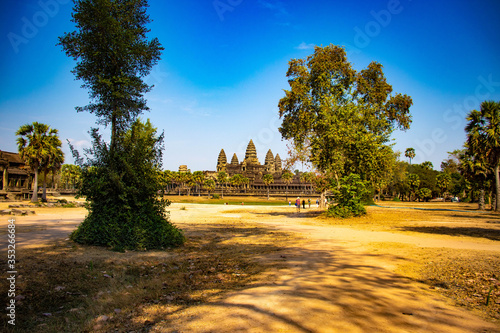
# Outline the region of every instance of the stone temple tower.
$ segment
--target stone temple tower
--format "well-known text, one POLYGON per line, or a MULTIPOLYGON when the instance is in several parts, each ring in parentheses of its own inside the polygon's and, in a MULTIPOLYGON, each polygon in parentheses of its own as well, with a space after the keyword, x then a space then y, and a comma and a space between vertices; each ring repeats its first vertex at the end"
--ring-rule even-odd
POLYGON ((278 153, 275 158, 275 172, 281 173, 282 171, 282 162, 280 157, 278 153))
POLYGON ((221 150, 218 157, 217 166, 217 172, 224 171, 226 171, 227 160, 226 155, 223 149, 221 149, 221 150))
POLYGON ((232 158, 231 160, 231 164, 234 165, 238 165, 239 163, 236 153, 234 153, 232 158))
POLYGON ((267 153, 265 158, 265 162, 266 172, 269 172, 274 173, 275 171, 275 160, 272 152, 270 148, 267 153))
POLYGON ((245 158, 244 163, 245 161, 247 165, 250 164, 255 164, 260 165, 257 156, 256 148, 253 142, 253 140, 250 140, 246 150, 245 158))

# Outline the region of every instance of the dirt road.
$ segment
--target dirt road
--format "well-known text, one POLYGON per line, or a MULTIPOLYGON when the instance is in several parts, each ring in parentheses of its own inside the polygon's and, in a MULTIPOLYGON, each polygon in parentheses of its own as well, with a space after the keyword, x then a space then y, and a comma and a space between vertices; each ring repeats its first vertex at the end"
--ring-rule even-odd
MULTIPOLYGON (((490 323, 463 309, 455 307, 443 297, 429 290, 428 286, 415 282, 396 273, 398 265, 408 259, 373 250, 373 244, 386 242, 397 243, 407 247, 419 247, 488 250, 500 253, 500 242, 464 240, 382 231, 363 230, 342 226, 313 225, 305 215, 294 214, 294 207, 272 207, 224 206, 189 204, 173 204, 170 209, 172 221, 181 228, 195 228, 199 225, 215 223, 219 220, 250 221, 264 226, 270 230, 282 230, 296 234, 302 238, 300 246, 291 245, 276 253, 258 260, 281 260, 286 267, 266 274, 259 283, 226 294, 222 299, 191 307, 175 313, 168 320, 153 327, 150 332, 500 332, 499 324, 490 323)), ((59 238, 66 238, 71 230, 84 218, 85 210, 66 211, 17 218, 19 248, 41 245, 59 238)), ((4 216, 1 222, 2 229, 6 222, 4 216)))
POLYGON ((428 287, 414 282, 395 273, 395 269, 401 259, 392 255, 382 255, 370 252, 373 242, 395 242, 418 247, 442 247, 495 250, 500 252, 500 244, 480 243, 414 236, 385 232, 357 230, 351 228, 304 225, 300 215, 286 214, 287 208, 266 207, 257 209, 260 213, 267 210, 271 212, 281 211, 285 214, 247 214, 248 208, 231 206, 219 207, 182 205, 187 210, 172 209, 172 219, 180 225, 192 223, 211 223, 207 216, 216 216, 222 218, 251 220, 275 229, 298 233, 306 239, 300 247, 286 248, 277 255, 287 262, 287 268, 279 271, 279 275, 270 275, 265 283, 228 294, 222 301, 190 308, 176 315, 168 327, 156 327, 153 332, 271 332, 500 332, 500 326, 485 321, 464 310, 454 307, 440 296, 429 291, 428 287))

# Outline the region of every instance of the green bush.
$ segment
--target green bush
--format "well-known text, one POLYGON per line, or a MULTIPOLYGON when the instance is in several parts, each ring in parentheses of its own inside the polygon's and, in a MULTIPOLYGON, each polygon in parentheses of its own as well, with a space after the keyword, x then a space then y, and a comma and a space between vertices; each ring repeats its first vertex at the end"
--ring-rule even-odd
POLYGON ((77 159, 82 165, 82 182, 79 194, 86 197, 89 213, 83 222, 70 236, 73 241, 83 244, 107 246, 117 251, 122 251, 127 249, 134 250, 160 249, 180 245, 184 242, 183 232, 171 224, 165 209, 171 203, 167 200, 159 199, 157 195, 162 186, 161 179, 161 146, 164 135, 156 136, 156 131, 149 122, 145 124, 137 120, 112 151, 102 140, 96 129, 91 132, 94 141, 93 147, 86 152, 91 156, 86 163, 82 163, 76 152, 77 159))
POLYGON ((342 178, 339 187, 333 191, 334 199, 337 204, 335 205, 330 205, 328 210, 327 215, 342 218, 347 218, 366 214, 366 210, 362 203, 370 192, 367 182, 361 180, 360 176, 356 174, 352 174, 342 178))
POLYGON ((220 195, 218 194, 213 194, 212 197, 212 199, 220 199, 220 195))
POLYGON ((401 202, 400 198, 397 196, 395 196, 392 200, 392 201, 397 202, 401 202))

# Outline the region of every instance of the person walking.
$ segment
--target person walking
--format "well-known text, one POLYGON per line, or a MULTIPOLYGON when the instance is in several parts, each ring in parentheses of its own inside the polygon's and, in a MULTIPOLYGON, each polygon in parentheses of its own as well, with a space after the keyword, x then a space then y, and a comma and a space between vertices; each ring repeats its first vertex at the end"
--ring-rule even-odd
POLYGON ((311 205, 311 200, 309 197, 308 202, 308 206, 310 209, 311 205))
POLYGON ((303 209, 307 208, 305 206, 306 201, 305 203, 305 199, 302 200, 303 209))
POLYGON ((297 212, 300 212, 300 203, 301 205, 300 200, 300 199, 301 198, 297 197, 295 204, 297 208, 297 212))

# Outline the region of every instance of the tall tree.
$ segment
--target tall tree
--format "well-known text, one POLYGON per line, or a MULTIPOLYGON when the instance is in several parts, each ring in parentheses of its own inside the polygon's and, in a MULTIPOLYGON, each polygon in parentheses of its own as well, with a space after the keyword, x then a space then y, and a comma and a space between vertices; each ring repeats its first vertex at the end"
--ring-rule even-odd
POLYGON ((318 171, 333 176, 335 185, 339 186, 343 177, 352 173, 360 175, 361 179, 368 181, 374 186, 377 180, 383 176, 393 163, 386 162, 391 160, 393 152, 389 143, 390 135, 395 128, 408 129, 411 122, 409 111, 412 101, 409 96, 400 94, 392 95, 392 86, 387 83, 380 64, 375 62, 370 63, 367 68, 358 72, 354 70, 347 58, 344 48, 331 45, 324 47, 315 47, 314 53, 305 59, 292 59, 289 63, 289 68, 287 74, 290 90, 285 90, 285 96, 279 100, 279 115, 283 119, 279 130, 284 139, 293 141, 293 145, 300 149, 305 148, 309 160, 318 171))
POLYGON ((142 249, 163 248, 184 242, 183 233, 171 224, 164 210, 170 203, 157 197, 162 187, 160 172, 163 138, 149 122, 143 123, 138 118, 141 113, 149 109, 143 96, 153 88, 143 80, 159 60, 163 49, 157 38, 148 39, 148 25, 151 21, 147 14, 148 0, 75 0, 72 15, 75 31, 66 33, 59 38, 59 44, 69 57, 77 61, 73 72, 77 79, 82 81, 82 87, 88 89, 90 101, 88 105, 75 107, 77 111, 87 111, 96 115, 100 124, 111 127, 111 139, 108 145, 96 129, 92 129, 93 147, 86 152, 86 163, 75 150, 74 154, 83 168, 81 193, 85 193, 89 206, 89 213, 79 228, 72 235, 73 240, 83 243, 109 246, 119 249, 142 249))
POLYGON ((409 162, 411 166, 411 160, 416 156, 415 151, 415 149, 413 148, 407 148, 405 152, 405 157, 409 158, 409 162))
POLYGON ((493 204, 493 208, 496 212, 500 210, 500 124, 500 102, 489 101, 481 102, 481 107, 479 111, 475 110, 471 111, 467 118, 468 123, 465 129, 467 133, 467 146, 469 155, 484 159, 486 166, 490 169, 494 176, 495 200, 493 204))
POLYGON ((26 164, 35 174, 33 185, 33 189, 32 202, 38 202, 38 178, 39 172, 43 165, 47 165, 50 158, 56 154, 56 151, 60 151, 61 142, 58 137, 58 133, 57 129, 53 129, 48 125, 36 122, 31 123, 33 124, 27 124, 20 127, 16 133, 19 138, 17 139, 18 149, 20 156, 26 164))
POLYGON ((273 183, 274 183, 274 178, 272 174, 266 174, 264 175, 263 175, 262 179, 267 188, 267 200, 269 200, 269 185, 273 183))
POLYGON ((75 0, 72 17, 72 21, 75 25, 76 31, 66 33, 59 39, 59 43, 68 56, 77 61, 76 67, 72 70, 78 80, 83 80, 82 88, 89 89, 90 104, 82 107, 76 107, 77 111, 87 111, 94 114, 99 118, 99 122, 105 125, 111 125, 111 141, 110 150, 113 151, 119 138, 143 111, 149 110, 143 95, 151 90, 152 86, 146 84, 143 78, 149 74, 152 68, 159 60, 163 48, 157 38, 148 40, 146 35, 150 30, 145 27, 151 21, 146 12, 148 5, 147 0, 75 0))

